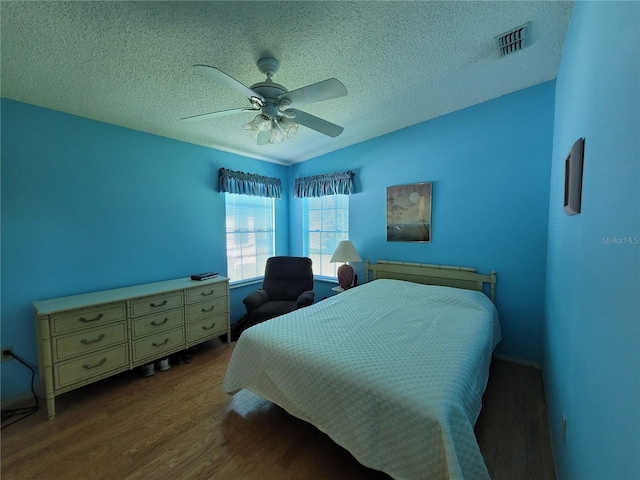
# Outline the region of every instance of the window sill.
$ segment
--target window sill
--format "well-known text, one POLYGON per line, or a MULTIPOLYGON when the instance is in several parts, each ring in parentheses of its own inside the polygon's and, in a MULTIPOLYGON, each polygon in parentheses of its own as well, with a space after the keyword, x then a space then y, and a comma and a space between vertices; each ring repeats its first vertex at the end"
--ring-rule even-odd
POLYGON ((235 282, 230 282, 229 286, 230 290, 234 289, 235 288, 239 288, 251 285, 261 285, 263 281, 263 277, 259 277, 257 278, 237 281, 235 282))
MULTIPOLYGON (((234 282, 230 282, 229 288, 231 289, 244 287, 244 286, 260 284, 264 281, 263 276, 258 278, 248 279, 234 282)), ((338 285, 338 281, 336 277, 328 277, 324 276, 314 275, 314 281, 324 283, 338 285)))
POLYGON ((335 277, 331 277, 316 275, 314 275, 314 281, 333 284, 337 285, 339 280, 335 277))

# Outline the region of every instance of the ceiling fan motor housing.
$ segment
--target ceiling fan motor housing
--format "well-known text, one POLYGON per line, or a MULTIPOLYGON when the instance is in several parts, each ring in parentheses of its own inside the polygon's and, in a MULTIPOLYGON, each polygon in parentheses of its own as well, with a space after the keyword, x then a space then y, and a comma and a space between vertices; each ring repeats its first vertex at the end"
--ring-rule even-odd
POLYGON ((264 102, 262 108, 262 112, 272 118, 276 118, 278 113, 278 97, 288 92, 288 90, 283 86, 273 82, 269 77, 265 82, 258 83, 251 86, 250 88, 264 98, 264 102))
POLYGON ((278 114, 278 111, 275 103, 270 101, 268 98, 264 105, 262 108, 262 113, 266 115, 272 119, 277 118, 278 114))

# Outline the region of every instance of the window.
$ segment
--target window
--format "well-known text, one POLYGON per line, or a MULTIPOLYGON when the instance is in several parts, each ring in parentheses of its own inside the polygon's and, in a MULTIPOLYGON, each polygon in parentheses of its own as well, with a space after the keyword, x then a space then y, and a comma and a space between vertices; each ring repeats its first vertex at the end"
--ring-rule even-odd
POLYGON ((318 197, 307 197, 303 198, 302 210, 303 214, 303 254, 311 258, 313 263, 313 270, 315 275, 337 277, 337 268, 341 265, 329 262, 340 240, 348 240, 349 234, 349 212, 348 195, 329 195, 318 197))
POLYGON ((232 282, 241 281, 263 276, 267 259, 275 254, 274 202, 273 198, 225 193, 226 221, 226 240, 228 276, 232 282))

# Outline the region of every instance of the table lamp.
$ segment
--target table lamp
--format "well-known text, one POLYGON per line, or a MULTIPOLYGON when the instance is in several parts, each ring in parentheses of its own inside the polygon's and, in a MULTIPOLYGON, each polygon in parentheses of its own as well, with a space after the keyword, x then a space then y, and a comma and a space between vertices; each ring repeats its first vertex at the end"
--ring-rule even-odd
POLYGON ((345 262, 361 262, 363 262, 350 240, 344 240, 340 241, 330 261, 331 263, 340 262, 344 262, 338 269, 337 274, 340 287, 344 289, 350 288, 353 283, 354 277, 354 271, 352 267, 345 262))

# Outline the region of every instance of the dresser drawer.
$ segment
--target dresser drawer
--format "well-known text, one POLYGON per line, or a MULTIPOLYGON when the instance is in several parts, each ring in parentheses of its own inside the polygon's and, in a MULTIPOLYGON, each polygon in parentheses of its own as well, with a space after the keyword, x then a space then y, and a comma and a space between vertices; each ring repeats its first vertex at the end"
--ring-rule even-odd
POLYGON ((215 337, 227 332, 227 315, 226 313, 188 324, 188 334, 189 342, 192 343, 198 340, 203 340, 209 337, 215 337))
POLYGON ((127 337, 126 332, 126 323, 122 322, 101 327, 90 329, 77 333, 53 338, 53 349, 54 361, 64 360, 122 343, 126 342, 127 337))
POLYGON ((126 305, 124 301, 120 303, 114 303, 57 313, 51 315, 52 325, 52 333, 54 335, 80 329, 90 328, 107 324, 126 319, 126 305))
POLYGON ((186 303, 188 304, 195 303, 217 297, 223 297, 227 295, 227 287, 226 283, 219 283, 209 284, 205 286, 196 288, 189 289, 187 292, 187 296, 186 303))
POLYGON ((133 342, 133 358, 134 362, 147 358, 155 359, 159 358, 166 352, 173 352, 185 347, 184 328, 180 328, 150 336, 133 342))
POLYGON ((60 388, 71 385, 78 382, 83 381, 95 376, 102 376, 111 371, 128 366, 127 345, 120 345, 120 346, 104 351, 97 352, 74 360, 54 365, 55 373, 55 387, 60 388))
POLYGON ((180 308, 138 318, 137 318, 132 321, 133 327, 133 334, 134 338, 137 338, 151 334, 163 332, 174 328, 183 326, 184 322, 183 309, 180 308))
POLYGON ((227 312, 227 298, 226 297, 213 298, 207 301, 192 305, 187 306, 189 324, 200 319, 227 312))
POLYGON ((168 292, 163 294, 150 296, 131 301, 131 316, 136 317, 153 313, 169 310, 183 305, 183 295, 181 291, 176 292, 168 292))

